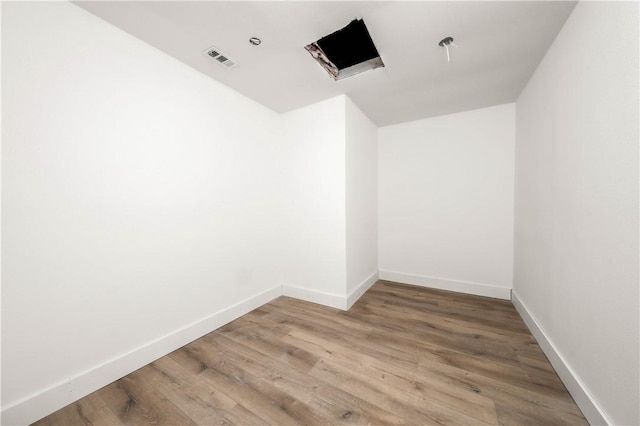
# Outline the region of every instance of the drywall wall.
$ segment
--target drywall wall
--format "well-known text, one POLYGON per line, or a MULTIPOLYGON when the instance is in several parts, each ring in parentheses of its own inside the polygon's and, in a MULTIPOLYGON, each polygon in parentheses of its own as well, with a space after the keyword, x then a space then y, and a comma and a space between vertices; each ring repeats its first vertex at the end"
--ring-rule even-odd
POLYGON ((283 194, 283 228, 280 236, 283 246, 283 269, 282 282, 285 294, 342 308, 346 284, 345 211, 345 96, 341 95, 282 115, 283 143, 278 164, 281 170, 283 194))
POLYGON ((279 143, 280 117, 68 2, 2 2, 2 206, 2 398, 3 424, 27 423, 82 396, 84 390, 103 385, 177 347, 220 324, 212 320, 222 311, 227 319, 280 293, 280 256, 277 250, 279 173, 275 145, 279 143), (76 382, 79 377, 85 387, 65 389, 52 400, 37 399, 49 390, 76 382))
POLYGON ((377 195, 378 191, 377 182, 377 128, 358 108, 347 96, 345 113, 346 123, 345 157, 346 219, 346 291, 349 296, 355 292, 361 294, 373 284, 377 278, 378 244, 377 195))
POLYGON ((512 277, 513 209, 514 143, 514 104, 505 105, 379 128, 379 266, 381 278, 509 299, 512 277))
POLYGON ((517 113, 514 298, 526 312, 550 358, 561 360, 554 365, 592 424, 606 422, 623 425, 639 424, 639 360, 638 169, 638 2, 579 2, 518 100, 517 113))
POLYGON ((282 270, 283 294, 343 309, 350 307, 377 279, 377 128, 344 94, 334 98, 293 111, 282 115, 283 143, 279 154, 282 185, 282 228, 280 234, 284 264, 282 270))

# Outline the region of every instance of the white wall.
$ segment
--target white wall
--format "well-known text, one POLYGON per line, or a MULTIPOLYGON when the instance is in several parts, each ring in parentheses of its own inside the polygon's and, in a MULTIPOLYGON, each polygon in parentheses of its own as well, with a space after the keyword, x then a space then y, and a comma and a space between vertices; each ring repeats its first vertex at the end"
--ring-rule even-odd
POLYGON ((374 283, 377 278, 378 254, 378 210, 377 143, 377 128, 358 108, 347 96, 345 113, 346 121, 346 184, 346 256, 347 276, 346 291, 349 296, 354 292, 363 292, 374 283))
POLYGON ((284 245, 283 258, 283 284, 286 294, 305 299, 337 306, 345 295, 346 277, 345 216, 345 96, 341 95, 282 115, 284 149, 280 153, 280 165, 284 182, 283 217, 284 226, 281 237, 284 245))
POLYGON ((379 128, 379 266, 381 278, 509 299, 512 277, 514 143, 514 104, 505 105, 379 128))
POLYGON ((284 294, 310 301, 344 309, 350 306, 377 280, 377 128, 344 94, 334 98, 299 109, 282 115, 283 148, 279 154, 283 192, 281 205, 283 206, 281 235, 283 259, 282 280, 284 294))
MULTIPOLYGON (((16 404, 110 363, 132 354, 148 345, 248 299, 263 302, 279 288, 278 213, 275 191, 279 190, 278 160, 280 117, 68 2, 3 2, 2 7, 2 169, 3 173, 2 296, 2 390, 3 424, 27 421, 16 404)), ((129 371, 132 364, 102 374, 100 387, 129 371)), ((154 352, 157 357, 187 342, 180 338, 154 352)), ((70 394, 56 402, 57 408, 83 395, 70 394)), ((147 352, 134 362, 141 365, 151 361, 147 352)))
MULTIPOLYGON (((378 183, 376 177, 375 128, 345 95, 280 116, 218 84, 69 3, 3 3, 2 136, 2 406, 4 423, 34 420, 160 356, 278 294, 282 283, 285 293, 342 308, 349 305, 375 274, 377 255, 382 278, 506 298, 512 285, 514 142, 514 105, 506 105, 381 128, 378 133, 378 183)), ((580 3, 517 103, 517 141, 515 302, 553 360, 558 359, 583 396, 576 399, 589 417, 621 424, 638 424, 638 54, 637 4, 580 3)))
POLYGON ((608 422, 621 425, 640 424, 639 368, 638 183, 638 113, 638 2, 579 2, 567 22, 517 101, 517 124, 514 300, 532 327, 574 397, 592 423, 608 422))

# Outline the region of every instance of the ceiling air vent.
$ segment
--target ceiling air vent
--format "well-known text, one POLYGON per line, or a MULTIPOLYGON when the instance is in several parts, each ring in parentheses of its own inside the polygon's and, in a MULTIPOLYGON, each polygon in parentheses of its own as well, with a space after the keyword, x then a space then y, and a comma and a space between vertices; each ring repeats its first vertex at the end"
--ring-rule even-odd
POLYGON ((212 46, 205 51, 206 55, 210 57, 226 67, 231 68, 237 66, 237 62, 229 57, 229 56, 223 53, 217 48, 212 46))

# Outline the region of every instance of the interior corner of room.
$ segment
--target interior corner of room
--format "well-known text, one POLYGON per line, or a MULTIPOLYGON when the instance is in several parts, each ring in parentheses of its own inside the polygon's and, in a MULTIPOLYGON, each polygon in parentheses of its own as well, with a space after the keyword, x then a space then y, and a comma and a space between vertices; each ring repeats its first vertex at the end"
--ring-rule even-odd
POLYGON ((257 29, 236 43, 221 32, 205 45, 197 44, 210 20, 196 8, 219 7, 227 2, 61 2, 2 2, 2 424, 29 424, 283 295, 347 311, 379 279, 512 301, 588 421, 593 424, 640 424, 640 378, 638 2, 323 2, 237 2, 236 13, 257 29), (302 48, 354 19, 363 17, 385 65, 336 82, 302 48), (496 30, 513 31, 519 26, 545 35, 539 46, 524 36, 521 45, 491 33, 474 34, 483 21, 464 7, 483 9, 487 17, 513 12, 511 21, 491 24, 496 30), (429 4, 435 16, 456 12, 459 21, 442 19, 439 28, 458 29, 449 34, 423 29, 432 39, 409 38, 405 51, 396 48, 407 36, 392 20, 419 27, 429 4), (258 20, 281 19, 285 15, 324 16, 311 24, 291 19, 291 31, 301 37, 294 42, 258 20), (219 46, 234 62, 225 66, 211 54, 211 45, 219 46), (268 68, 283 57, 300 59, 293 67, 268 68), (402 79, 416 78, 415 64, 425 84, 403 87, 402 79), (458 46, 445 50, 437 42, 450 34, 458 46), (524 17, 539 12, 541 21, 532 25, 524 17), (180 47, 192 43, 200 48, 188 52, 180 47), (148 22, 138 19, 150 7, 148 22), (185 31, 187 18, 198 21, 185 31))

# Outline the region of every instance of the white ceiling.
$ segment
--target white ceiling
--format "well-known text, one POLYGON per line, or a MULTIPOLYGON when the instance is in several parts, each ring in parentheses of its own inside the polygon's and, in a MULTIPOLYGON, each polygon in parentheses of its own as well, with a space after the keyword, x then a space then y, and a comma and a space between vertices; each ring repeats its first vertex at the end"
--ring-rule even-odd
POLYGON ((511 102, 516 99, 575 5, 575 1, 542 1, 400 2, 361 1, 351 2, 323 1, 242 1, 238 2, 204 1, 90 1, 74 3, 226 85, 278 112, 284 112, 311 104, 343 93, 348 95, 370 119, 380 126, 511 102), (305 45, 345 26, 354 18, 363 18, 386 66, 336 82, 304 50, 305 45), (202 52, 213 44, 240 64, 236 68, 225 68, 202 52), (445 51, 437 43, 446 36, 453 36, 458 47, 451 50, 451 62, 447 64, 445 51), (256 47, 247 42, 251 36, 261 37, 262 44, 256 47))

